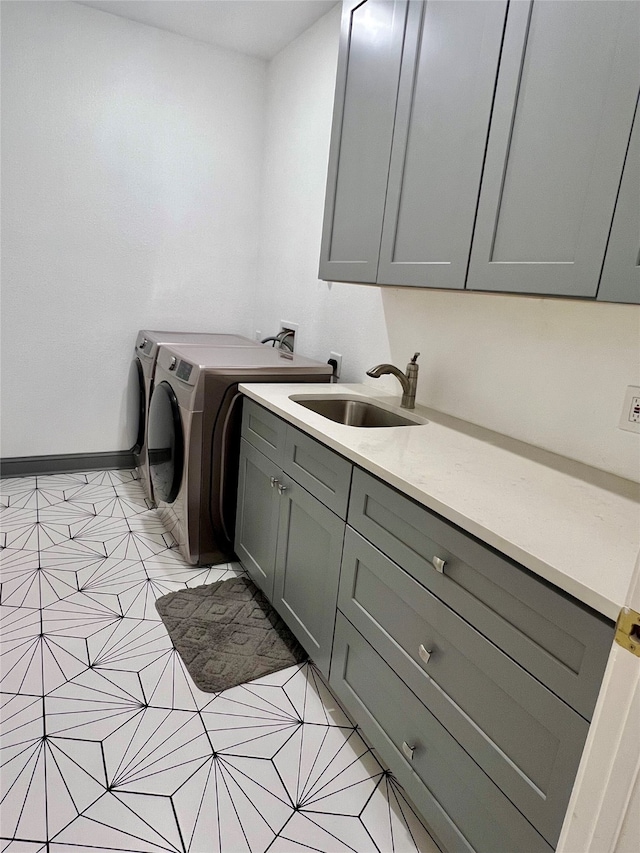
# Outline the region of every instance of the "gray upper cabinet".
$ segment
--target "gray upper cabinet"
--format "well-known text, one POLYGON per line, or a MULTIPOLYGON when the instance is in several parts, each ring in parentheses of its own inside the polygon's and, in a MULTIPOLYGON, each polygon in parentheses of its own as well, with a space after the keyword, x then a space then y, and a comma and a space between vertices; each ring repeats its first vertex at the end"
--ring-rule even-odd
POLYGON ((524 0, 510 5, 497 85, 467 282, 469 289, 595 298, 630 133, 638 90, 638 39, 640 3, 602 0, 591 2, 524 0))
POLYGON ((507 6, 506 2, 431 0, 410 3, 401 73, 377 281, 381 284, 463 289, 464 285, 493 96, 507 6))
POLYGON ((344 3, 329 164, 319 278, 330 280, 375 283, 376 278, 399 75, 407 7, 407 2, 391 2, 384 0, 344 3))
POLYGON ((637 138, 627 155, 640 82, 640 3, 635 0, 482 0, 365 0, 359 3, 349 0, 344 5, 319 275, 326 280, 574 297, 624 302, 640 302, 638 228, 639 155, 637 138))
POLYGON ((640 303, 640 117, 637 109, 615 212, 597 299, 605 301, 640 303))

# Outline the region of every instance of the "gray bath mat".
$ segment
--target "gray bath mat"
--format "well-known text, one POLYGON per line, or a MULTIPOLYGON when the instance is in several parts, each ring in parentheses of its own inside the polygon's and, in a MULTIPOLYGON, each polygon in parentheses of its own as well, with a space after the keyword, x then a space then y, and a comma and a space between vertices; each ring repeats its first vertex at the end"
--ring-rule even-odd
POLYGON ((173 642, 195 684, 204 692, 219 692, 306 660, 307 655, 263 594, 249 578, 241 577, 171 593, 156 600, 156 607, 173 642))

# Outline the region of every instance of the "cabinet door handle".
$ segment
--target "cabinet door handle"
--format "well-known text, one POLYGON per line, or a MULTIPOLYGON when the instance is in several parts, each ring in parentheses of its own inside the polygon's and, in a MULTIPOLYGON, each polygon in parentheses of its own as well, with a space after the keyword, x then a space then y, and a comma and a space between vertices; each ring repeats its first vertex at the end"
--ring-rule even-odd
POLYGON ((270 479, 270 484, 272 488, 276 487, 278 485, 278 481, 275 477, 271 476, 270 479))
POLYGON ((447 562, 439 557, 435 556, 431 559, 432 566, 440 573, 444 573, 444 568, 447 562))
POLYGON ((404 754, 409 761, 413 760, 414 751, 415 747, 409 746, 405 740, 402 744, 402 750, 404 754))
POLYGON ((426 665, 429 661, 432 654, 432 650, 427 650, 423 644, 420 644, 418 651, 419 656, 426 665))
POLYGON ((279 494, 281 495, 287 490, 287 486, 280 483, 279 482, 277 486, 279 494))

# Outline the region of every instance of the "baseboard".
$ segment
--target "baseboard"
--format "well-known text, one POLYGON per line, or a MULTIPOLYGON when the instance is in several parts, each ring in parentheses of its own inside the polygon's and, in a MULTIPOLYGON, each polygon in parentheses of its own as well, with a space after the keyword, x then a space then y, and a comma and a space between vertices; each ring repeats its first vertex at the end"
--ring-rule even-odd
POLYGON ((4 478, 62 473, 70 473, 82 471, 135 468, 133 451, 116 451, 99 453, 17 457, 0 459, 0 476, 4 478))

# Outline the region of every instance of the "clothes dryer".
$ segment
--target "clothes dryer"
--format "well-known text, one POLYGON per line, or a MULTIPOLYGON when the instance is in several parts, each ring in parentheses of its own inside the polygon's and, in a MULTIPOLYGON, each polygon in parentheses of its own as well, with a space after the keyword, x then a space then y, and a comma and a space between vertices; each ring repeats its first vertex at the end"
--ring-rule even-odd
POLYGON ((185 346, 255 347, 261 345, 246 337, 234 334, 202 333, 150 330, 139 330, 136 340, 129 378, 129 394, 127 418, 130 445, 133 449, 135 467, 149 503, 154 505, 154 498, 149 473, 147 446, 147 430, 149 403, 152 394, 157 355, 160 347, 167 344, 178 344, 185 346))
POLYGON ((237 385, 242 382, 329 382, 333 373, 330 366, 301 356, 265 346, 238 348, 185 347, 173 345, 161 348, 158 355, 154 387, 149 411, 148 444, 150 475, 159 513, 186 560, 194 565, 224 562, 233 558, 236 500, 241 420, 241 396, 237 385))

